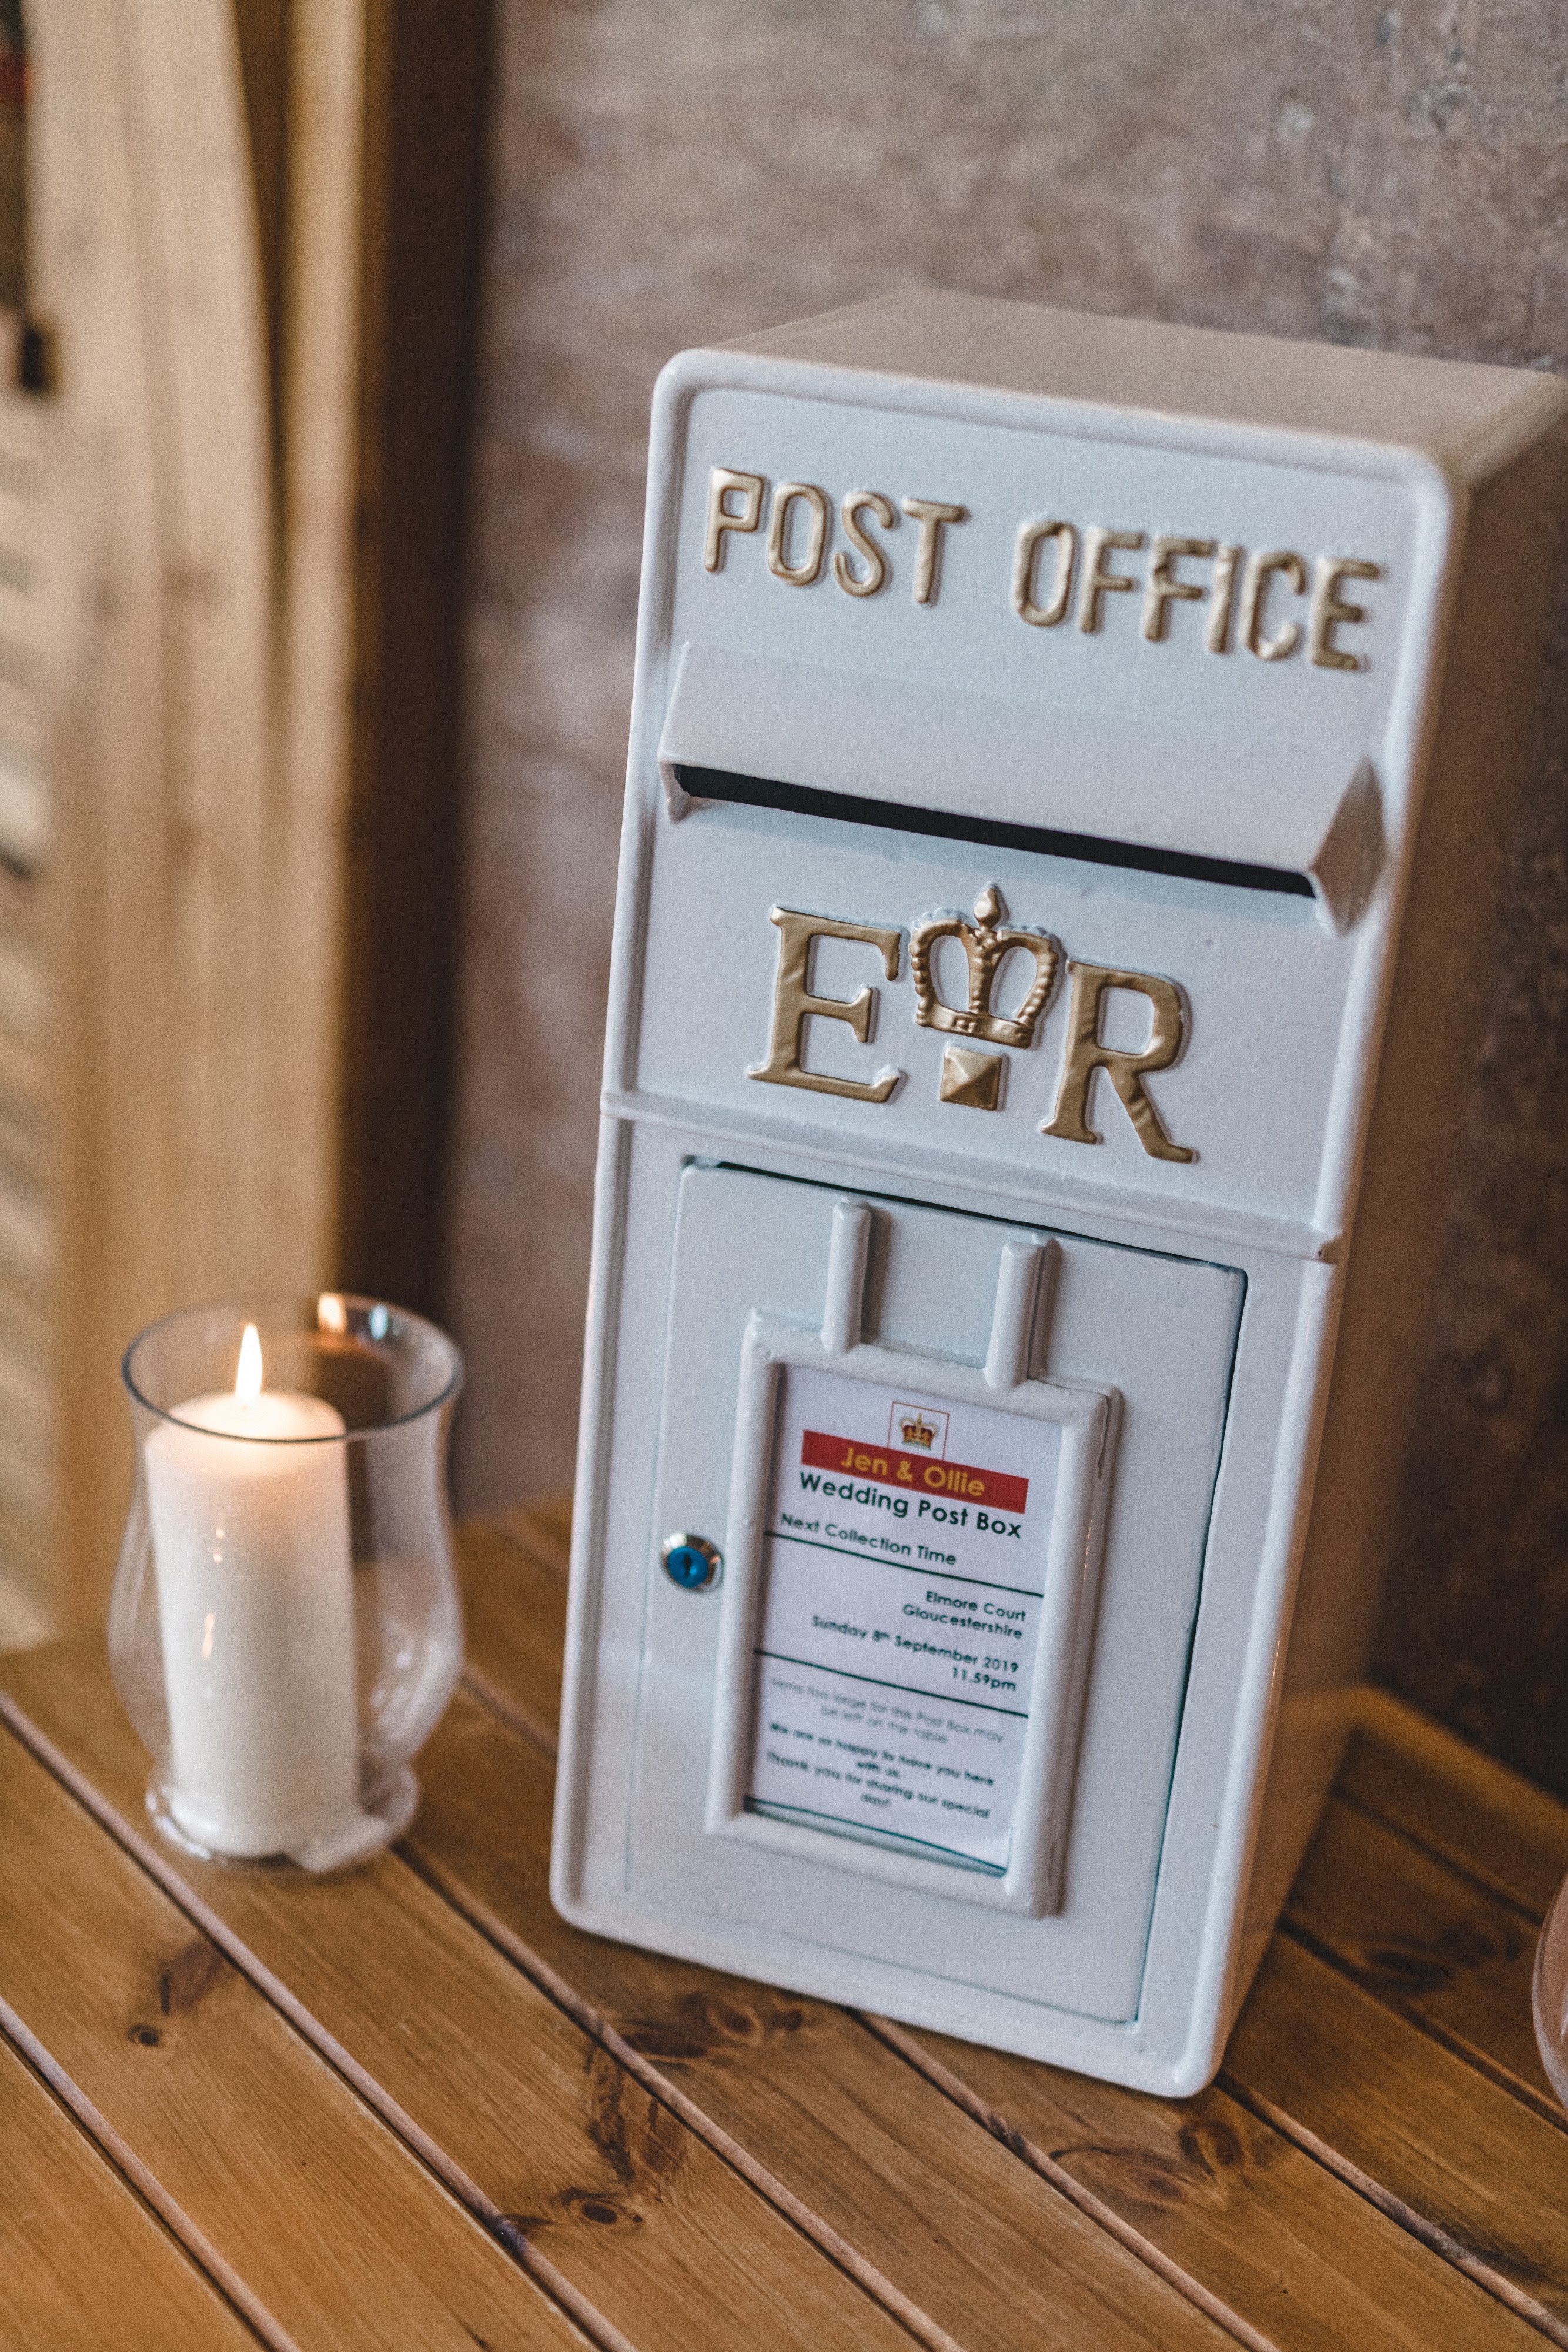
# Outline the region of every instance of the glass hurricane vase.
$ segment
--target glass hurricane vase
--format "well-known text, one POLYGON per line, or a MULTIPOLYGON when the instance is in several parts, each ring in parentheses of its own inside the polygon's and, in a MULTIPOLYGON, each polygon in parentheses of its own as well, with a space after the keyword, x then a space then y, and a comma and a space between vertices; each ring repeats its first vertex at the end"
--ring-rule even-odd
POLYGON ((188 1851, 228 1863, 327 1873, 379 1852, 412 1821, 419 1792, 410 1763, 445 1710, 462 1666, 462 1622, 445 1492, 446 1437, 463 1370, 455 1344, 429 1322, 380 1301, 331 1292, 317 1298, 244 1297, 184 1309, 147 1328, 128 1349, 121 1370, 136 1439, 136 1481, 111 1597, 108 1643, 116 1689, 154 1760, 147 1804, 161 1832, 188 1851))
POLYGON ((1568 2108, 1568 1880, 1564 1880, 1546 1917, 1537 1949, 1532 1985, 1532 2006, 1536 2036, 1544 2069, 1560 2101, 1568 2108))

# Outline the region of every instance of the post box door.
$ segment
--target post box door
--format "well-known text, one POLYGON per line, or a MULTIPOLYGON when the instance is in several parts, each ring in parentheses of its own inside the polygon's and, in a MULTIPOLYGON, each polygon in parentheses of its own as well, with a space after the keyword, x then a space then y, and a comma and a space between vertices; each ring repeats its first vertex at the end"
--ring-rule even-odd
POLYGON ((822 1185, 698 1162, 684 1174, 677 1223, 642 1661, 628 1885, 639 1897, 927 1971, 1112 2020, 1134 2015, 1245 1282, 1221 1265, 822 1185), (682 1584, 659 1566, 669 1538, 688 1534, 723 1552, 717 1582, 682 1584))

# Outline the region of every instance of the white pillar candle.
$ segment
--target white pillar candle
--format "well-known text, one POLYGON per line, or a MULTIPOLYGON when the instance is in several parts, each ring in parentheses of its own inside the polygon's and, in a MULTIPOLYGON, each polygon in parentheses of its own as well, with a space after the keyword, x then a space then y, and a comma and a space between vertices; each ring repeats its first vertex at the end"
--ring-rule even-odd
POLYGON ((360 1809, 352 1590, 346 1448, 342 1444, 254 1442, 342 1438, 346 1424, 332 1405, 315 1396, 263 1388, 259 1340, 247 1326, 235 1391, 192 1397, 146 1438, 145 1458, 170 1728, 169 1806, 180 1829, 199 1846, 234 1857, 289 1853, 315 1867, 347 1856, 367 1827, 360 1809))

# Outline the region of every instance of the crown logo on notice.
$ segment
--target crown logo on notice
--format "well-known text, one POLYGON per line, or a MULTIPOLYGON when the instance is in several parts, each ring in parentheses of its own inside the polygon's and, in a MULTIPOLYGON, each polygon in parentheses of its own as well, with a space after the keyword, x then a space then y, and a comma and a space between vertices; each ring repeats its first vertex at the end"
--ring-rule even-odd
POLYGON ((1036 1022, 1051 993, 1059 964, 1059 945, 1049 934, 1015 929, 1002 923, 1007 909, 995 884, 988 886, 975 901, 973 925, 954 912, 933 913, 913 927, 910 944, 910 965, 916 993, 916 1020, 920 1024, 961 1035, 1026 1047, 1032 1044, 1036 1022), (968 967, 968 1003, 963 1010, 947 1005, 937 994, 931 967, 933 950, 940 938, 954 936, 963 942, 968 967), (991 1010, 992 992, 999 967, 1012 947, 1023 948, 1034 958, 1035 976, 1015 1014, 1002 1015, 991 1010))
POLYGON ((916 1413, 902 1420, 899 1425, 902 1441, 906 1446, 915 1446, 929 1450, 936 1441, 937 1430, 922 1414, 916 1413))

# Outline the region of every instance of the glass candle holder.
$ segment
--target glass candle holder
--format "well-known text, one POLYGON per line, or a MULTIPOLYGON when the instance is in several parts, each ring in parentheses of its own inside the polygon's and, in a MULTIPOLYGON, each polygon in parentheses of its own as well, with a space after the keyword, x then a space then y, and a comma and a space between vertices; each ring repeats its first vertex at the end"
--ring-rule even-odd
POLYGON ((1544 2069, 1561 2103, 1568 2109, 1568 1880, 1564 1880, 1546 1917, 1537 1948, 1532 1984, 1532 2009, 1536 2036, 1544 2069))
POLYGON ((154 1761, 147 1805, 161 1832, 189 1853, 226 1863, 330 1872, 377 1853, 409 1824, 419 1796, 411 1761, 444 1714, 462 1667, 463 1633, 446 1498, 446 1438, 463 1370, 455 1344, 427 1321, 379 1301, 332 1292, 315 1298, 243 1297, 184 1309, 147 1328, 129 1347, 121 1369, 136 1438, 136 1482, 110 1605, 109 1644, 115 1687, 154 1761))

